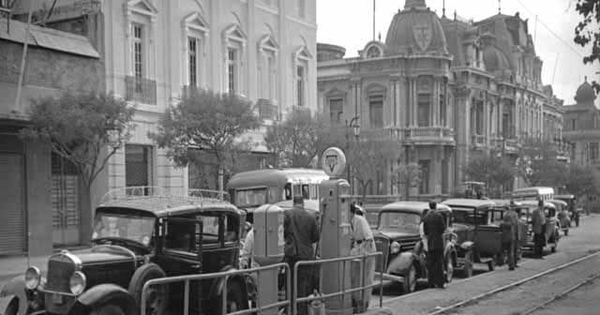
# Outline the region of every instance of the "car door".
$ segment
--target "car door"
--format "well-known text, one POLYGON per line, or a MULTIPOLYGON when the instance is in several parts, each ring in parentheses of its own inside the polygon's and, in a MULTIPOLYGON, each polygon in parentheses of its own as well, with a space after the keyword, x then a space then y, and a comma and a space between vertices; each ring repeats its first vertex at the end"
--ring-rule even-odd
POLYGON ((481 256, 490 257, 500 253, 502 248, 501 246, 502 234, 500 227, 500 223, 502 219, 502 212, 489 208, 479 208, 477 211, 477 215, 482 218, 477 227, 477 232, 476 239, 478 249, 481 256))
POLYGON ((206 213, 202 215, 203 226, 204 228, 202 236, 203 240, 202 253, 203 269, 205 273, 219 272, 224 268, 228 266, 238 268, 239 264, 240 239, 239 232, 240 216, 233 213, 225 212, 215 212, 211 213, 206 213))

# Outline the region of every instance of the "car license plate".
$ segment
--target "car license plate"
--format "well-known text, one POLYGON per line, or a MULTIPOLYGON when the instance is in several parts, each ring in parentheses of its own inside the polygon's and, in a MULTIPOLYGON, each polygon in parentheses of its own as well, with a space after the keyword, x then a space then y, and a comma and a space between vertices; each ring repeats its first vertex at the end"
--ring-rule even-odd
POLYGON ((57 293, 53 293, 52 296, 52 303, 57 304, 62 304, 63 302, 63 297, 62 295, 57 293))

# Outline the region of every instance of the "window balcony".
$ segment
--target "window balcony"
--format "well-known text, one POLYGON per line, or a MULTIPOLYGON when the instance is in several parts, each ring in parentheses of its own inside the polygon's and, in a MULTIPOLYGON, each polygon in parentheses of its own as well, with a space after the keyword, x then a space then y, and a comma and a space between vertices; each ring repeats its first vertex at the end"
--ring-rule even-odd
POLYGON ((126 100, 129 101, 137 102, 149 105, 157 105, 156 88, 156 81, 147 79, 142 79, 131 76, 125 76, 126 90, 126 100))
POLYGON ((279 113, 278 106, 274 104, 272 100, 268 99, 262 99, 262 98, 257 100, 256 105, 258 110, 259 118, 265 120, 272 120, 276 121, 279 120, 279 113))
POLYGON ((486 139, 484 135, 472 135, 472 142, 473 147, 478 148, 482 148, 486 147, 486 139))
POLYGON ((454 133, 452 129, 447 127, 415 127, 411 128, 394 128, 390 129, 392 136, 401 138, 400 141, 412 143, 416 145, 449 145, 454 146, 455 144, 454 133))

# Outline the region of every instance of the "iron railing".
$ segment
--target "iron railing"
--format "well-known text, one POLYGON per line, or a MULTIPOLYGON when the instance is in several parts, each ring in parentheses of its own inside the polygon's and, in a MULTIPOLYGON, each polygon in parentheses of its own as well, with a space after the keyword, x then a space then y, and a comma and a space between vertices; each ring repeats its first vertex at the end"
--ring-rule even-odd
POLYGON ((262 119, 278 120, 279 115, 278 111, 278 107, 275 105, 273 103, 270 99, 258 99, 256 103, 258 110, 259 117, 262 119))
POLYGON ((150 199, 148 198, 171 200, 175 199, 183 201, 195 202, 202 201, 228 200, 229 198, 227 193, 223 191, 219 191, 199 189, 189 189, 187 195, 182 193, 177 194, 172 192, 171 189, 155 186, 130 186, 110 190, 101 198, 101 203, 105 203, 110 201, 150 199))
POLYGON ((287 314, 291 314, 291 302, 288 296, 290 291, 291 286, 290 271, 289 267, 285 262, 272 265, 254 268, 196 275, 187 275, 154 279, 150 280, 144 284, 141 297, 141 310, 140 314, 146 314, 146 307, 150 286, 165 285, 183 282, 184 286, 184 308, 183 315, 189 315, 190 297, 190 282, 193 281, 219 280, 224 278, 224 284, 221 297, 221 315, 239 315, 257 313, 270 309, 283 307, 287 308, 287 314), (258 276, 261 272, 274 271, 279 271, 281 267, 284 269, 286 277, 286 299, 284 300, 265 305, 260 305, 261 298, 260 297, 261 291, 257 290, 256 307, 230 313, 227 312, 227 287, 229 284, 229 278, 234 276, 249 275, 254 273, 258 276))
POLYGON ((144 104, 153 105, 157 105, 156 88, 156 81, 142 78, 138 78, 133 76, 125 76, 126 94, 126 101, 132 101, 139 102, 144 104))
MULTIPOLYGON (((298 261, 294 267, 293 272, 294 286, 292 296, 292 315, 296 315, 298 310, 298 303, 309 303, 315 300, 325 300, 340 296, 341 301, 340 305, 344 305, 346 295, 351 294, 355 292, 362 291, 362 301, 364 301, 365 290, 379 286, 379 307, 383 306, 383 282, 373 280, 371 284, 365 284, 365 280, 367 270, 364 267, 367 259, 374 259, 377 261, 376 257, 383 256, 382 251, 369 254, 354 256, 303 261, 298 261), (321 294, 317 296, 297 297, 298 287, 298 269, 302 266, 321 266, 325 264, 342 264, 342 281, 340 290, 335 292, 321 294), (346 289, 346 266, 348 262, 353 263, 359 263, 361 279, 359 286, 348 289, 346 289)), ((384 260, 380 259, 382 266, 379 272, 380 279, 383 279, 384 260)), ((319 292, 323 291, 320 283, 319 288, 319 292)))

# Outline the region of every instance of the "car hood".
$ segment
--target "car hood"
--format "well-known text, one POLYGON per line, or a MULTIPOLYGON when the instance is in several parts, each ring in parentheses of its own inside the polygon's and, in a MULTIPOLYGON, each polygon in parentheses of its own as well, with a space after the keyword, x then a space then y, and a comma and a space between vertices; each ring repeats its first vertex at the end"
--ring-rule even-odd
POLYGON ((401 231, 394 229, 382 229, 374 231, 374 237, 381 237, 393 239, 399 239, 406 238, 419 237, 419 235, 414 233, 409 233, 401 231))
POLYGON ((83 265, 98 264, 104 264, 110 262, 115 262, 127 260, 131 261, 135 260, 135 256, 136 255, 124 248, 118 247, 113 247, 95 246, 88 249, 73 251, 70 253, 78 257, 83 265))

